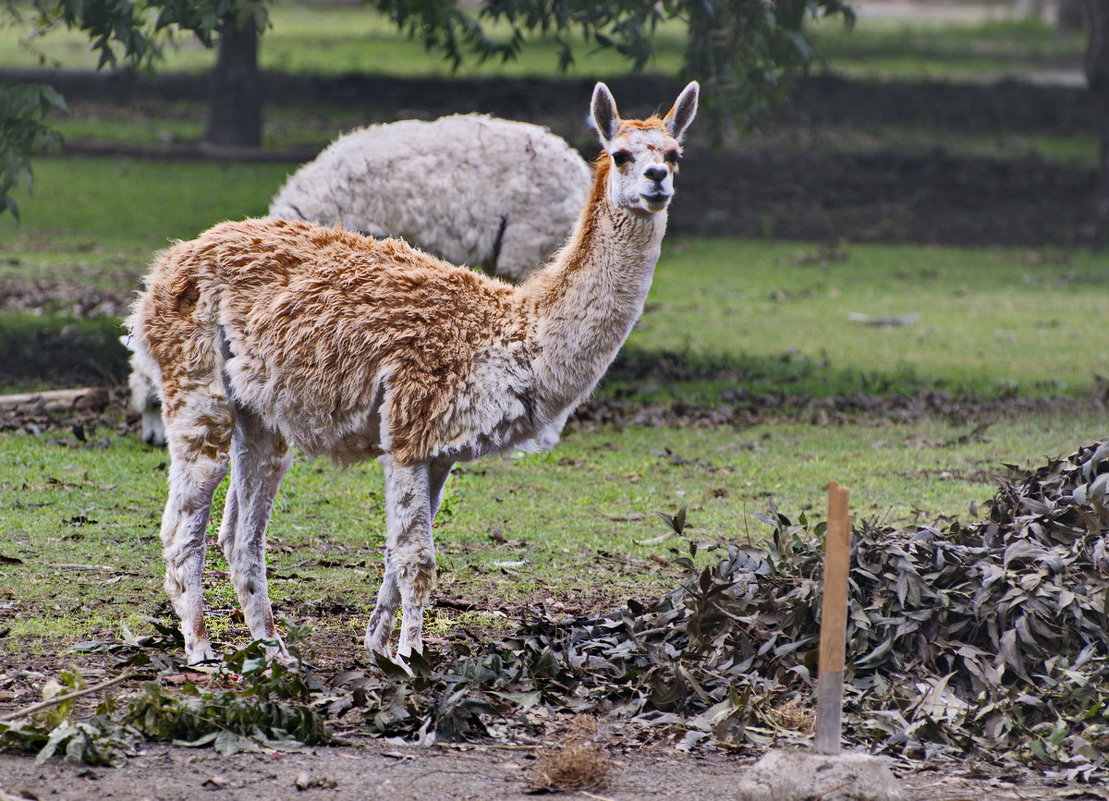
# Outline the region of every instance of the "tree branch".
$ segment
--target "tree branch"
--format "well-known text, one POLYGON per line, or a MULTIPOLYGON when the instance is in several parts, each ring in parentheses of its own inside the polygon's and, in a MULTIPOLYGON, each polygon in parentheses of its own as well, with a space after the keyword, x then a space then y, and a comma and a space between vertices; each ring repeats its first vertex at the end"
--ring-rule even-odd
POLYGON ((134 676, 134 671, 127 671, 113 678, 94 686, 57 696, 32 705, 16 712, 0 716, 0 721, 10 721, 25 717, 46 708, 74 699, 82 697, 121 683, 134 676))

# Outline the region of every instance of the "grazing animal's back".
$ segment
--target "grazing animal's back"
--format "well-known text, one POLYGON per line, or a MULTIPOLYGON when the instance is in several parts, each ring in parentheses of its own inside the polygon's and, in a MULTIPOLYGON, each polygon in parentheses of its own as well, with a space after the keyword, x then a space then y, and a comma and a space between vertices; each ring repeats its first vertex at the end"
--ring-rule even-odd
POLYGON ((344 463, 391 450, 402 460, 409 449, 463 447, 458 431, 472 429, 475 416, 492 417, 487 427, 503 423, 517 407, 504 381, 519 382, 528 362, 523 319, 515 313, 510 286, 423 254, 398 239, 377 240, 339 229, 297 221, 249 220, 218 225, 195 240, 175 245, 161 255, 136 309, 146 322, 140 337, 159 366, 167 410, 174 409, 187 392, 206 385, 253 408, 287 439, 311 455, 327 454, 344 463), (467 397, 460 419, 455 407, 462 396, 467 397), (505 375, 491 382, 490 372, 499 370, 505 375), (192 354, 185 361, 173 354, 192 354))
POLYGON ((477 267, 517 283, 539 268, 565 240, 582 206, 591 183, 591 173, 583 158, 562 139, 540 126, 475 114, 447 116, 434 121, 405 120, 358 129, 339 137, 315 158, 292 174, 271 201, 268 215, 287 219, 300 218, 381 236, 398 236, 454 263, 477 267))

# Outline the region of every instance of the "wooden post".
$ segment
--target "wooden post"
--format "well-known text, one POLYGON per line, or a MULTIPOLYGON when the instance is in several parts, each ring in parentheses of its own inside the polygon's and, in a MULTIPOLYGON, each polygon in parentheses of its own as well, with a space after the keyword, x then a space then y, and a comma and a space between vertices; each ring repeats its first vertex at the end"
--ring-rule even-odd
POLYGON ((832 755, 839 754, 842 722, 843 674, 844 665, 848 578, 851 530, 848 512, 848 490, 831 482, 828 489, 828 520, 826 534, 821 630, 820 638, 814 747, 819 754, 832 755))

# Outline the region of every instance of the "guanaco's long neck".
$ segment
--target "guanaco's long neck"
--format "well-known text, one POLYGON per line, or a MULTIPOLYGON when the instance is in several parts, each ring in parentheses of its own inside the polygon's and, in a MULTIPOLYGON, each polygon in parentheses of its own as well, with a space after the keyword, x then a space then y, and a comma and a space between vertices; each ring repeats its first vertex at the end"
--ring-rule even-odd
POLYGON ((521 287, 518 294, 530 319, 537 356, 534 366, 543 411, 556 412, 590 392, 608 368, 642 311, 657 261, 666 224, 666 211, 638 217, 611 204, 607 190, 609 161, 599 161, 589 200, 566 246, 556 256, 553 262, 521 287))

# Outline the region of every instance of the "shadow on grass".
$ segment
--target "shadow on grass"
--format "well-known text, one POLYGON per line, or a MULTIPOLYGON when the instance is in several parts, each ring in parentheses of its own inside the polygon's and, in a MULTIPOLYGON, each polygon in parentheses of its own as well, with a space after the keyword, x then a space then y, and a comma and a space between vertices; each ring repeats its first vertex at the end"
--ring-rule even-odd
POLYGON ((865 394, 879 396, 914 395, 930 391, 953 390, 941 380, 924 378, 912 366, 902 365, 885 370, 865 370, 850 366, 834 367, 828 361, 789 350, 770 356, 741 353, 732 354, 683 352, 666 350, 645 350, 632 347, 622 351, 607 373, 602 388, 604 394, 623 400, 655 401, 673 399, 703 403, 728 402, 760 396, 822 398, 865 394))
POLYGON ((38 316, 19 313, 0 314, 0 391, 11 392, 58 387, 71 387, 122 383, 126 380, 128 353, 119 340, 123 330, 118 319, 113 317, 80 319, 64 316, 38 316))

